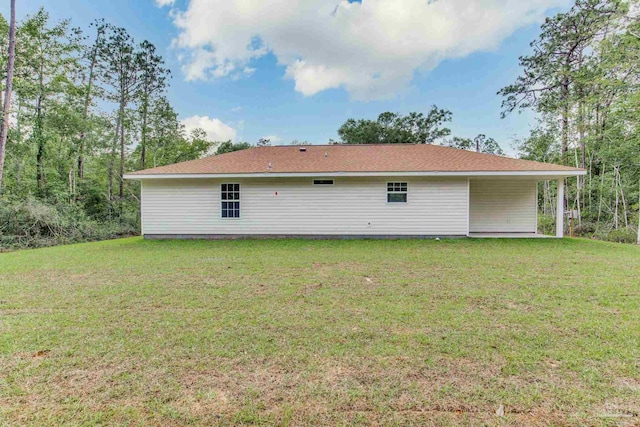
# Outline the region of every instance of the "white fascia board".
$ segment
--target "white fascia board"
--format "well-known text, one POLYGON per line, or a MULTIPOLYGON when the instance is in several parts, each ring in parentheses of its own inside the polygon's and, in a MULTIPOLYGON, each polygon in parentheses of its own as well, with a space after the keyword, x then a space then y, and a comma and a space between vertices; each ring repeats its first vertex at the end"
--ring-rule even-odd
POLYGON ((480 177, 507 177, 511 176, 528 177, 537 177, 541 179, 555 179, 559 177, 564 177, 586 175, 586 171, 580 170, 575 171, 460 171, 450 172, 452 171, 440 172, 436 171, 424 172, 329 172, 307 173, 261 173, 229 174, 157 174, 141 175, 125 174, 123 178, 132 180, 155 179, 183 179, 212 178, 224 179, 237 178, 278 178, 301 177, 406 177, 414 176, 427 177, 449 176, 480 177))

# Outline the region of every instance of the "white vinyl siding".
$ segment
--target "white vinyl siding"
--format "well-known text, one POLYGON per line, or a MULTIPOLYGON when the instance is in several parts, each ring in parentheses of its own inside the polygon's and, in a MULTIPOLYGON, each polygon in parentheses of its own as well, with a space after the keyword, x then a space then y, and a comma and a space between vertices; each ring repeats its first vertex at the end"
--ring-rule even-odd
POLYGON ((401 179, 408 184, 408 203, 387 203, 387 178, 334 178, 334 185, 315 185, 307 178, 243 179, 234 180, 241 185, 241 218, 231 221, 220 219, 220 185, 225 180, 213 179, 171 179, 143 180, 142 220, 145 234, 152 235, 260 234, 331 235, 467 235, 468 196, 467 178, 421 178, 401 179))
POLYGON ((470 184, 470 232, 486 232, 535 233, 537 221, 537 185, 536 181, 521 179, 471 179, 470 184))

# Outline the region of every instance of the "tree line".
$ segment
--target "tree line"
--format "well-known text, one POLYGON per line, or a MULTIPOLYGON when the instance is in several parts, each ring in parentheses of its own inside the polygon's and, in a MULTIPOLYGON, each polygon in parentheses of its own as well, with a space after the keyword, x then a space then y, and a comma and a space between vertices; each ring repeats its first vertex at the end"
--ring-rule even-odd
MULTIPOLYGON (((28 232, 19 228, 38 228, 38 218, 46 217, 61 222, 64 216, 74 215, 77 223, 91 221, 95 229, 111 222, 125 232, 135 232, 138 221, 138 189, 136 184, 123 180, 124 171, 157 166, 198 158, 209 152, 214 144, 206 139, 204 131, 196 130, 187 135, 166 95, 170 80, 170 73, 153 44, 146 40, 137 43, 125 29, 100 20, 94 21, 86 32, 72 27, 69 21, 53 22, 46 10, 42 9, 18 24, 15 29, 15 58, 10 112, 3 109, 3 117, 8 117, 8 126, 2 126, 2 132, 6 133, 6 144, 1 152, 4 158, 3 174, 0 183, 4 228, 11 227, 9 219, 23 216, 25 223, 14 227, 13 235, 28 237, 28 232)), ((9 24, 4 17, 0 17, 0 47, 4 53, 9 50, 9 24)), ((2 90, 6 93, 9 54, 0 58, 2 90)), ((0 225, 0 236, 10 233, 0 225)))
MULTIPOLYGON (((209 142, 201 129, 187 134, 166 95, 171 75, 153 44, 148 41, 136 42, 125 29, 98 19, 85 31, 72 27, 69 21, 53 22, 44 8, 20 22, 15 29, 15 55, 0 56, 0 79, 4 93, 9 80, 13 80, 12 97, 4 99, 2 132, 8 137, 4 149, 0 145, 0 171, 0 247, 27 241, 31 235, 63 234, 64 227, 78 230, 77 234, 97 238, 137 232, 139 217, 139 189, 136 183, 121 179, 126 171, 154 167, 250 147, 249 142, 209 142), (12 68, 13 79, 6 73, 12 68)), ((638 0, 577 0, 570 10, 545 19, 538 36, 531 44, 531 54, 520 57, 521 75, 497 93, 504 98, 502 116, 525 110, 534 110, 539 118, 530 135, 516 142, 518 157, 586 168, 586 177, 568 180, 565 207, 579 213, 577 233, 622 241, 631 241, 637 229, 640 192, 640 91, 640 29, 638 0)), ((481 134, 472 139, 453 136, 447 125, 452 119, 452 112, 433 106, 425 112, 382 113, 375 119, 349 119, 337 129, 340 140, 329 143, 434 143, 491 154, 505 155, 496 140, 481 134)), ((541 231, 552 232, 555 198, 554 182, 540 185, 541 231)), ((0 47, 4 53, 10 51, 10 23, 0 16, 0 47)), ((269 145, 264 138, 255 145, 269 145)))
MULTIPOLYGON (((100 20, 95 21, 86 33, 70 26, 69 21, 52 22, 47 12, 43 9, 25 19, 16 29, 12 122, 8 132, 2 193, 20 196, 32 194, 55 201, 62 200, 86 201, 88 195, 100 195, 101 203, 93 208, 108 214, 116 210, 115 206, 124 203, 128 190, 122 177, 126 169, 161 165, 199 157, 211 148, 202 131, 197 131, 187 135, 166 95, 170 74, 154 45, 147 40, 137 44, 126 30, 100 20)), ((2 18, 0 22, 0 33, 8 34, 7 22, 2 18)), ((4 52, 8 43, 6 36, 0 41, 4 52)), ((1 69, 7 68, 3 62, 1 69)))
MULTIPOLYGON (((540 119, 531 134, 517 143, 518 154, 523 158, 580 167, 587 170, 587 176, 568 180, 568 190, 564 202, 566 210, 577 211, 578 233, 631 242, 640 238, 633 226, 638 227, 638 210, 640 206, 640 56, 640 3, 636 0, 577 0, 570 10, 546 19, 542 25, 540 34, 531 44, 532 54, 520 57, 522 72, 515 82, 498 91, 503 98, 503 116, 526 109, 535 111, 540 119)), ((555 194, 553 184, 546 183, 540 190, 540 205, 545 216, 552 216, 555 194)))
POLYGON ((391 144, 395 143, 416 144, 441 144, 456 148, 496 155, 504 155, 504 152, 497 141, 483 134, 478 135, 472 139, 456 136, 451 138, 451 130, 444 125, 452 120, 452 111, 441 109, 434 105, 426 114, 419 112, 411 112, 406 115, 390 112, 381 113, 376 120, 362 119, 348 119, 338 130, 341 141, 331 141, 331 143, 342 144, 391 144))

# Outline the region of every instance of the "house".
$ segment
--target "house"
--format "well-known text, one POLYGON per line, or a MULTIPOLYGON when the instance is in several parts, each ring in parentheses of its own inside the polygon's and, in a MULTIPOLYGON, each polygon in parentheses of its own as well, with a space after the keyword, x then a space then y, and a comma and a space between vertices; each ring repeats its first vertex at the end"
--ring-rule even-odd
POLYGON ((142 234, 147 238, 219 238, 275 236, 338 237, 387 237, 472 236, 482 233, 498 233, 505 236, 535 236, 537 231, 537 190, 539 181, 556 180, 561 195, 557 207, 558 237, 562 237, 563 213, 562 199, 565 178, 585 174, 582 169, 484 154, 435 145, 391 144, 387 145, 323 145, 259 147, 130 173, 125 178, 141 181, 142 234))

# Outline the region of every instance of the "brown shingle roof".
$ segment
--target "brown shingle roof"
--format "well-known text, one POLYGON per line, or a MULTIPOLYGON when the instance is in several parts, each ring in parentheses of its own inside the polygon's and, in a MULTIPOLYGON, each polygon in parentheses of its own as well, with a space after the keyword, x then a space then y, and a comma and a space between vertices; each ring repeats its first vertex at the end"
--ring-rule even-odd
POLYGON ((343 172, 527 172, 578 172, 582 170, 570 167, 479 153, 436 145, 387 144, 385 145, 306 145, 304 153, 299 146, 276 146, 258 147, 134 172, 127 175, 198 174, 238 174, 269 173, 320 173, 343 172))

